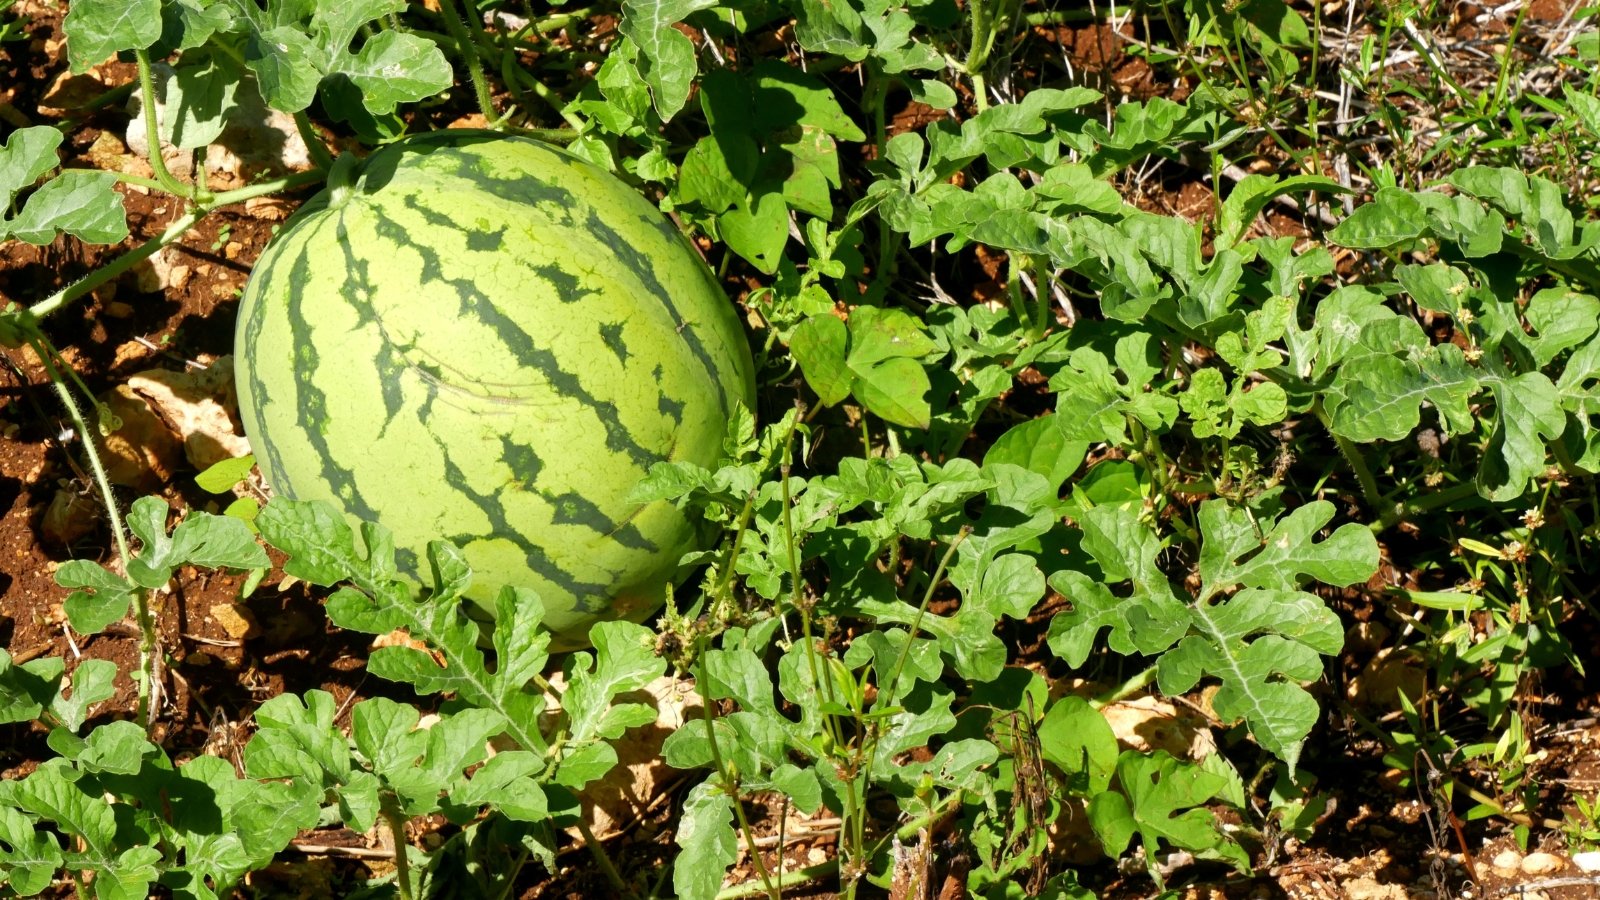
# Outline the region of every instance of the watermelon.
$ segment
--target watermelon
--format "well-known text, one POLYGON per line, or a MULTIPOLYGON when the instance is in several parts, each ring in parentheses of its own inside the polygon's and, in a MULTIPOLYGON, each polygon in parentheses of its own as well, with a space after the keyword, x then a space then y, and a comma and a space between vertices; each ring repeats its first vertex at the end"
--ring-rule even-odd
POLYGON ((679 461, 716 466, 731 409, 753 403, 753 360, 733 307, 691 245, 653 205, 605 170, 545 143, 483 131, 451 130, 412 137, 378 150, 353 170, 335 171, 326 190, 305 204, 266 247, 247 282, 236 331, 239 402, 246 430, 267 482, 278 496, 331 502, 353 520, 377 521, 393 532, 400 570, 417 580, 428 541, 444 538, 461 547, 475 574, 468 597, 485 616, 502 585, 521 585, 541 594, 556 647, 581 646, 592 623, 611 618, 641 619, 662 603, 683 554, 705 545, 703 530, 668 502, 631 503, 628 495, 655 462, 679 461))

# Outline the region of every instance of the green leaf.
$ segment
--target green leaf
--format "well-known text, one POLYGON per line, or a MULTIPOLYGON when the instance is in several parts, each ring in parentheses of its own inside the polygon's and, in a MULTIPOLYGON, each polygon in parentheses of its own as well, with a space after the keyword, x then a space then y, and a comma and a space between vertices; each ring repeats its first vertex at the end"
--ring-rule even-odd
POLYGON ((143 765, 143 758, 161 752, 145 736, 144 729, 135 722, 120 720, 107 723, 96 728, 88 735, 85 748, 75 761, 83 771, 128 775, 138 774, 143 765))
POLYGON ((449 796, 449 802, 475 808, 491 806, 502 814, 516 821, 534 823, 546 821, 549 815, 546 793, 534 777, 544 769, 544 760, 540 755, 526 751, 500 751, 475 772, 465 786, 457 786, 449 796))
POLYGON ((1548 377, 1539 372, 1530 372, 1516 377, 1486 379, 1496 398, 1495 423, 1477 475, 1478 490, 1487 499, 1503 502, 1515 499, 1527 491, 1531 482, 1544 471, 1547 454, 1544 442, 1560 437, 1567 424, 1558 393, 1548 377))
POLYGON ((127 579, 110 572, 98 564, 85 560, 69 560, 59 567, 55 576, 56 584, 73 590, 65 602, 64 607, 73 628, 83 634, 97 633, 126 616, 138 586, 127 579))
POLYGON ((257 544, 254 534, 245 523, 237 519, 193 511, 167 536, 165 522, 169 509, 165 502, 156 497, 144 497, 135 501, 128 516, 128 526, 140 539, 143 546, 127 566, 130 579, 142 587, 153 590, 163 587, 171 578, 173 570, 181 565, 242 569, 264 568, 271 564, 263 549, 257 544))
POLYGON ((691 147, 681 164, 675 189, 675 201, 684 204, 698 204, 710 213, 721 214, 745 199, 760 161, 760 148, 751 136, 741 131, 731 131, 727 133, 710 135, 702 138, 691 147))
POLYGON ((219 494, 228 493, 233 487, 246 479, 255 466, 255 454, 248 454, 244 456, 224 459, 213 464, 195 477, 196 484, 202 489, 210 493, 219 494))
POLYGON ((857 371, 854 393, 867 409, 888 422, 910 428, 928 428, 931 421, 931 407, 927 395, 932 388, 927 373, 919 362, 908 359, 891 359, 872 367, 865 372, 857 371))
POLYGON ((148 48, 162 36, 161 0, 74 0, 62 25, 67 37, 71 72, 80 74, 120 51, 148 48))
POLYGON ((845 141, 860 142, 866 139, 864 132, 845 113, 833 91, 820 79, 780 60, 768 58, 757 61, 751 73, 755 86, 753 128, 758 131, 778 130, 795 126, 808 126, 845 141))
POLYGON ((920 358, 932 352, 936 346, 927 333, 924 324, 901 309, 862 306, 852 310, 849 324, 851 344, 848 360, 849 367, 858 372, 882 361, 899 358, 920 358))
POLYGON ((179 149, 193 150, 214 142, 226 127, 226 114, 236 106, 235 96, 239 83, 239 71, 235 66, 221 64, 215 58, 202 58, 199 63, 177 66, 158 85, 159 112, 158 121, 160 139, 179 149))
POLYGON ((683 900, 712 900, 720 890, 727 871, 737 859, 737 839, 732 823, 733 813, 732 802, 719 786, 708 780, 693 787, 684 801, 676 841, 681 850, 674 863, 673 884, 677 896, 683 900))
POLYGON ((34 184, 39 178, 60 164, 55 151, 64 139, 61 130, 48 126, 33 126, 15 130, 0 146, 0 208, 8 207, 19 191, 34 184))
POLYGON ((57 871, 62 870, 65 857, 56 838, 50 831, 40 828, 21 811, 8 805, 0 804, 0 883, 6 884, 20 896, 31 896, 44 892, 51 884, 57 871))
POLYGON ((1119 597, 1085 572, 1068 569, 1052 574, 1049 585, 1071 603, 1071 609, 1052 618, 1048 640, 1051 650, 1073 667, 1082 666, 1092 651, 1094 641, 1102 629, 1111 628, 1106 645, 1123 655, 1160 653, 1180 638, 1188 627, 1188 615, 1157 563, 1162 544, 1132 509, 1120 506, 1100 506, 1086 510, 1077 521, 1083 532, 1083 549, 1095 559, 1108 582, 1132 581, 1131 595, 1119 597))
POLYGON ((281 694, 270 698, 257 709, 255 716, 258 730, 244 750, 246 772, 253 778, 289 778, 303 780, 322 789, 336 788, 347 783, 355 769, 346 740, 334 725, 336 704, 331 694, 314 689, 303 696, 281 694))
POLYGON ((256 519, 256 524, 262 535, 269 543, 288 554, 289 558, 284 565, 284 573, 319 586, 328 587, 348 579, 376 590, 383 586, 386 574, 382 560, 357 549, 356 535, 344 518, 336 509, 325 503, 305 503, 277 497, 263 509, 256 519))
POLYGON ((376 118, 392 116, 398 104, 429 98, 451 87, 453 72, 437 44, 416 35, 379 28, 363 29, 373 20, 404 9, 404 0, 354 0, 342 3, 275 2, 265 11, 249 0, 228 0, 237 14, 236 21, 245 33, 243 63, 254 73, 262 98, 273 108, 292 113, 308 108, 322 86, 324 107, 337 120, 349 122, 362 132, 386 133, 392 125, 376 118), (360 49, 352 51, 352 43, 365 31, 371 36, 362 38, 360 49))
POLYGON ((122 196, 113 189, 117 179, 111 173, 75 169, 65 171, 41 187, 29 197, 22 210, 14 219, 0 225, 0 229, 9 230, 12 236, 35 245, 45 245, 63 232, 90 243, 114 245, 128 236, 128 229, 122 196))
POLYGON ((768 191, 755 196, 753 204, 741 203, 719 217, 718 222, 723 237, 729 247, 765 274, 776 273, 788 237, 789 211, 780 191, 768 191))
POLYGON ((1525 312, 1527 321, 1537 335, 1526 339, 1533 353, 1535 364, 1542 368, 1554 360, 1559 354, 1580 344, 1600 327, 1600 299, 1565 288, 1548 288, 1534 293, 1525 312))
POLYGON ((90 786, 81 782, 66 760, 57 758, 46 762, 15 786, 11 800, 24 811, 50 821, 68 835, 82 839, 91 855, 107 862, 114 859, 113 844, 116 832, 116 822, 112 806, 104 801, 103 797, 88 792, 90 786))
POLYGON ((653 652, 654 640, 652 633, 642 626, 626 622, 602 622, 591 628, 590 639, 594 646, 594 656, 584 653, 572 654, 567 667, 570 686, 562 698, 562 708, 567 717, 570 740, 579 745, 592 740, 617 738, 631 725, 655 720, 655 713, 649 707, 635 703, 612 704, 617 696, 641 688, 664 673, 666 662, 653 652))
POLYGON ((80 730, 87 719, 94 704, 111 699, 116 691, 114 682, 117 672, 116 664, 108 660, 83 659, 71 673, 70 682, 63 682, 48 705, 50 713, 69 731, 75 734, 80 730), (65 691, 70 683, 70 695, 65 691))
MULTIPOLYGON (((372 653, 368 669, 381 677, 407 682, 423 693, 452 693, 465 703, 499 713, 508 723, 508 732, 523 749, 543 751, 546 745, 536 725, 545 705, 544 693, 527 690, 529 681, 544 668, 550 635, 541 627, 543 607, 537 596, 527 589, 504 587, 495 599, 493 643, 499 663, 491 668, 479 641, 479 625, 461 612, 462 594, 471 578, 461 551, 445 542, 434 542, 427 548, 434 587, 422 600, 412 600, 412 589, 394 574, 392 539, 379 528, 367 528, 368 543, 383 547, 382 553, 363 557, 354 551, 352 534, 341 518, 329 523, 328 509, 320 504, 290 504, 274 519, 275 542, 286 534, 297 542, 319 532, 322 524, 330 525, 333 536, 326 570, 341 569, 360 589, 342 589, 326 602, 330 619, 342 627, 373 634, 384 634, 400 627, 427 644, 439 655, 409 646, 387 646, 372 653)), ((261 517, 284 501, 273 500, 261 517)))
POLYGON ((1087 442, 1067 440, 1063 432, 1062 421, 1057 414, 1051 413, 1013 426, 999 437, 984 455, 983 464, 985 468, 998 464, 1016 465, 1044 476, 1053 487, 1058 489, 1081 465, 1089 446, 1087 442))
POLYGON ((694 47, 691 41, 673 27, 694 12, 715 7, 718 0, 624 0, 619 30, 637 45, 642 56, 639 67, 641 74, 650 87, 661 121, 670 121, 686 104, 697 67, 694 47))
POLYGON ((1454 317, 1465 304, 1467 293, 1471 286, 1466 273, 1454 266, 1441 262, 1436 262, 1425 265, 1404 265, 1396 267, 1394 274, 1397 280, 1419 305, 1425 309, 1454 317))
POLYGON ((1302 741, 1318 717, 1318 704, 1297 684, 1321 676, 1320 654, 1336 654, 1344 641, 1339 619, 1314 595, 1295 589, 1303 574, 1340 587, 1367 579, 1377 567, 1378 547, 1370 530, 1352 523, 1340 527, 1326 540, 1316 544, 1314 537, 1334 515, 1333 504, 1319 500, 1295 510, 1264 534, 1248 511, 1210 500, 1200 510, 1202 590, 1190 610, 1194 631, 1158 661, 1158 681, 1164 694, 1184 693, 1207 672, 1223 682, 1214 702, 1220 716, 1245 719, 1258 743, 1295 769, 1302 741), (1218 602, 1217 598, 1240 584, 1248 588, 1218 602))
POLYGON ((1460 347, 1444 343, 1407 359, 1385 354, 1348 357, 1337 371, 1333 390, 1344 398, 1332 412, 1332 431, 1350 440, 1363 443, 1378 440, 1399 440, 1412 432, 1420 422, 1420 407, 1426 401, 1438 410, 1447 435, 1471 430, 1474 420, 1466 403, 1480 387, 1479 375, 1467 363, 1460 347))
POLYGON ((1161 841, 1207 858, 1226 860, 1242 872, 1248 870, 1249 857, 1233 840, 1222 833, 1212 812, 1203 806, 1227 786, 1224 777, 1177 759, 1161 749, 1148 755, 1132 750, 1124 752, 1117 761, 1117 777, 1123 793, 1105 792, 1091 798, 1088 809, 1090 824, 1110 855, 1121 856, 1135 834, 1139 835, 1151 875, 1161 882, 1154 866, 1161 841))
POLYGON ((44 656, 20 665, 13 664, 9 653, 0 648, 0 724, 10 724, 34 720, 60 693, 61 680, 65 669, 65 661, 57 656, 44 656))
POLYGON ((242 56, 246 65, 254 74, 263 100, 272 108, 292 113, 306 109, 315 98, 322 73, 307 63, 315 52, 312 41, 306 34, 296 28, 284 26, 249 33, 242 56))
MULTIPOLYGON (((1321 192, 1325 194, 1342 194, 1351 192, 1335 179, 1314 175, 1301 175, 1282 178, 1272 175, 1251 174, 1246 176, 1235 185, 1219 209, 1217 219, 1217 242, 1219 247, 1231 247, 1237 243, 1267 204, 1278 197, 1291 193, 1306 192, 1321 192)), ((1296 15, 1283 7, 1283 12, 1288 18, 1298 20, 1296 15)), ((1273 0, 1273 6, 1284 7, 1280 0, 1273 0)))
POLYGON ((1110 726, 1097 710, 1081 697, 1068 695, 1053 703, 1036 727, 1041 756, 1063 770, 1067 777, 1066 787, 1076 796, 1092 798, 1108 789, 1118 758, 1118 743, 1110 726))
POLYGON ((361 93, 362 102, 367 111, 376 116, 387 115, 395 111, 399 104, 419 102, 449 89, 453 83, 453 74, 448 62, 434 43, 415 35, 384 30, 366 41, 359 52, 353 56, 345 54, 329 72, 347 74, 361 93))
POLYGON ((1329 240, 1344 246, 1361 249, 1387 249, 1415 239, 1425 234, 1428 228, 1425 210, 1421 203, 1409 192, 1394 187, 1382 187, 1376 193, 1372 201, 1357 207, 1353 213, 1329 232, 1329 240))
POLYGON ((806 379, 824 405, 834 405, 849 396, 854 377, 846 365, 846 352, 849 340, 849 332, 844 322, 829 313, 810 316, 797 327, 790 340, 790 350, 806 379))

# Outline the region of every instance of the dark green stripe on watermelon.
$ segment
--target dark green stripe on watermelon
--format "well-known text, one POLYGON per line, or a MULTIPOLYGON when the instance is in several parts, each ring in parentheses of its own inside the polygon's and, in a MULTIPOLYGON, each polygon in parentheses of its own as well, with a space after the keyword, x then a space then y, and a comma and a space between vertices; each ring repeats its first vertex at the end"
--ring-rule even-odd
MULTIPOLYGON (((316 384, 319 356, 312 326, 306 315, 307 296, 300 293, 292 293, 287 310, 290 334, 294 337, 293 351, 296 392, 296 420, 303 436, 321 462, 320 480, 342 501, 351 514, 364 521, 378 521, 378 513, 356 489, 354 471, 341 463, 342 454, 336 456, 329 443, 325 429, 328 423, 327 394, 316 384)), ((309 256, 303 255, 296 258, 291 277, 292 281, 305 282, 311 279, 309 256)))
MULTIPOLYGON (((696 323, 686 321, 668 289, 657 278, 652 262, 591 209, 586 221, 589 232, 595 235, 610 248, 616 257, 645 287, 649 295, 656 299, 665 307, 678 331, 712 383, 720 382, 718 368, 697 331, 696 323)), ((717 392, 722 414, 725 418, 729 412, 728 398, 717 392)))

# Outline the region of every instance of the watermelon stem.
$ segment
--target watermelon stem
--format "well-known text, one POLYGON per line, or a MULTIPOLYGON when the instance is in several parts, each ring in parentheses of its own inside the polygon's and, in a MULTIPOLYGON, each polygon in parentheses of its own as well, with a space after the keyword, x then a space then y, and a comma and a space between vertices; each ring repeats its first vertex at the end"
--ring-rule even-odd
POLYGON ((329 208, 337 208, 347 202, 356 180, 354 176, 358 167, 358 159, 352 152, 341 152, 328 171, 327 187, 330 193, 329 208))
POLYGON ((405 829, 405 819, 394 806, 393 801, 386 798, 381 807, 381 813, 391 833, 391 838, 394 848, 395 870, 395 880, 399 896, 404 900, 411 900, 414 896, 411 881, 408 849, 409 845, 405 829))
POLYGON ((455 40, 459 53, 467 67, 479 107, 489 128, 498 130, 503 127, 504 119, 497 111, 485 76, 481 59, 477 48, 465 26, 456 0, 440 0, 441 13, 447 30, 455 40))
MULTIPOLYGON (((62 368, 72 373, 72 379, 87 396, 91 396, 70 366, 58 366, 60 353, 43 334, 35 329, 24 336, 41 361, 61 402, 82 440, 85 456, 106 510, 125 579, 127 563, 130 558, 126 527, 96 444, 96 434, 90 431, 62 368)), ((132 606, 140 633, 139 664, 137 676, 137 704, 135 720, 148 736, 153 722, 151 711, 156 705, 160 683, 159 660, 159 638, 148 605, 148 591, 136 586, 132 592, 132 606)))
POLYGON ((303 141, 307 148, 316 168, 326 171, 331 171, 335 163, 335 159, 326 146, 312 124, 306 111, 302 110, 294 114, 294 121, 303 141))
MULTIPOLYGON (((761 883, 769 897, 778 900, 782 897, 763 859, 743 806, 738 774, 732 765, 723 757, 717 738, 714 722, 713 705, 707 696, 701 707, 714 767, 720 779, 723 791, 730 800, 736 815, 738 828, 761 883)), ((704 655, 698 661, 698 684, 711 685, 705 669, 704 655)))
POLYGON ((204 204, 211 200, 209 192, 195 186, 184 184, 171 174, 166 165, 162 151, 158 120, 159 111, 157 107, 151 62, 147 49, 137 49, 135 53, 139 79, 139 90, 145 121, 149 162, 156 178, 164 191, 178 197, 204 204))
POLYGON ((219 207, 312 184, 327 177, 325 170, 312 170, 214 195, 207 204, 198 205, 174 221, 160 234, 108 264, 98 268, 82 279, 59 290, 44 300, 28 308, 21 316, 26 319, 41 319, 120 276, 167 245, 179 240, 204 217, 219 207))

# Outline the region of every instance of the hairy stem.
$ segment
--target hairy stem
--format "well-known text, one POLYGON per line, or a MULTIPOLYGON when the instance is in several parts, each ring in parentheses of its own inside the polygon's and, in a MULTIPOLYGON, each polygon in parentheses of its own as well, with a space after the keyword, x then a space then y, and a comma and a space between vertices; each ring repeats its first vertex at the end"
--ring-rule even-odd
MULTIPOLYGON (((98 431, 90 429, 60 367, 55 364, 60 355, 41 332, 34 331, 29 337, 29 343, 41 360, 56 392, 83 443, 85 456, 106 510, 124 574, 130 557, 126 528, 113 490, 96 445, 98 431)), ((149 735, 154 719, 153 710, 159 676, 159 639, 148 603, 149 593, 141 588, 133 592, 132 605, 140 634, 136 721, 149 735)))
POLYGON ((601 843, 594 834, 588 822, 580 815, 577 820, 577 826, 583 838, 585 846, 607 880, 620 895, 630 895, 625 881, 601 843))
POLYGON ((498 128, 503 120, 496 110, 478 51, 463 21, 457 0, 440 0, 441 12, 447 30, 455 41, 459 53, 467 67, 480 110, 490 128, 498 128))
MULTIPOLYGON (((778 888, 774 883, 760 854, 754 835, 743 809, 739 791, 738 779, 729 769, 723 757, 715 731, 714 723, 713 702, 709 694, 702 692, 702 716, 714 766, 724 791, 730 799, 735 811, 741 835, 750 853, 750 857, 766 893, 775 900, 780 897, 778 888)), ((700 685, 709 685, 710 681, 705 671, 703 654, 697 662, 699 671, 697 680, 700 685)))
POLYGON ((301 137, 306 146, 314 164, 317 168, 325 171, 331 168, 334 162, 334 158, 311 122, 307 113, 303 110, 294 114, 294 120, 301 137))
POLYGON ((162 154, 158 123, 158 113, 150 58, 146 49, 135 50, 142 107, 145 119, 149 161, 156 178, 164 191, 182 198, 196 201, 203 200, 195 189, 178 181, 167 168, 162 154))
POLYGON ((393 844, 396 869, 396 886, 401 900, 411 900, 415 895, 411 882, 410 867, 404 817, 387 801, 382 804, 381 814, 390 831, 393 844))
POLYGON ((121 275, 168 244, 174 243, 209 213, 222 206, 314 183, 327 176, 324 170, 314 170, 212 196, 210 203, 196 207, 177 219, 160 234, 108 264, 97 269, 79 281, 65 287, 19 314, 28 319, 42 319, 121 275))
MULTIPOLYGON (((779 873, 775 877, 776 887, 780 889, 820 880, 838 872, 839 867, 838 860, 834 859, 817 865, 779 873)), ((769 886, 757 880, 746 882, 723 889, 715 895, 715 900, 736 900, 769 892, 769 886)))

